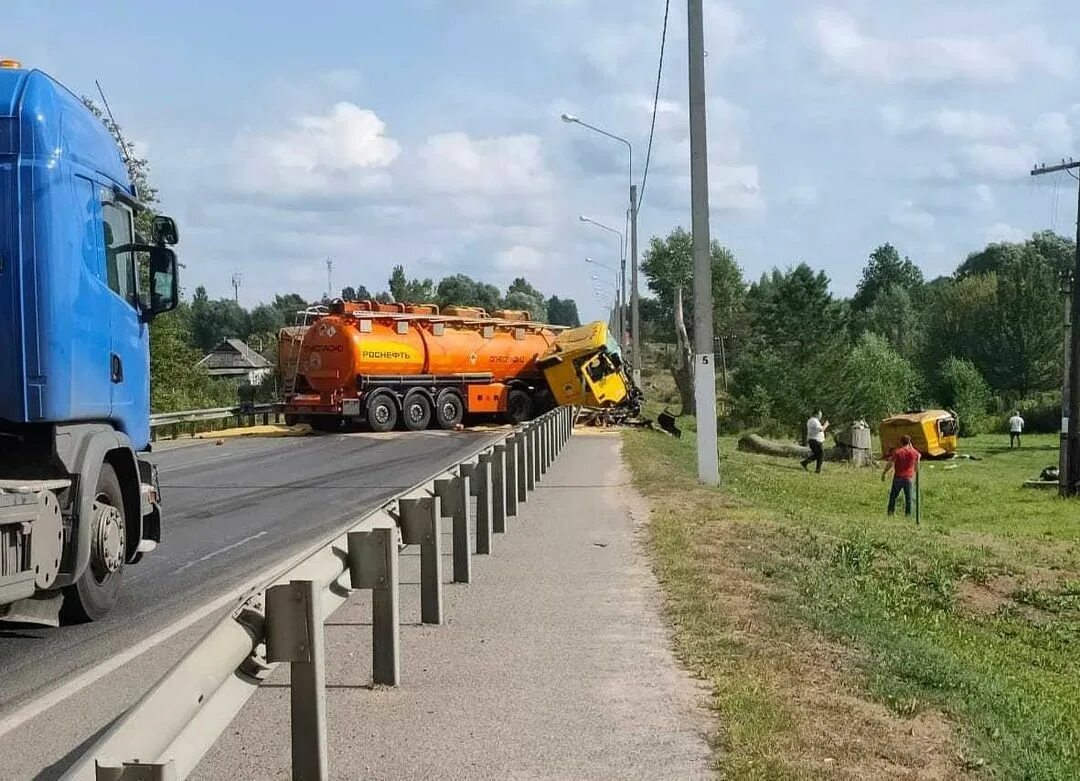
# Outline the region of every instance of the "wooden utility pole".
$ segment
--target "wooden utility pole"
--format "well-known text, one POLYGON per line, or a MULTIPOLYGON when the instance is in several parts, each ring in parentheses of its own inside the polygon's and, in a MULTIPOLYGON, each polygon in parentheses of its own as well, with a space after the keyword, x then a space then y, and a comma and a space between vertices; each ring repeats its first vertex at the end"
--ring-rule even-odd
MULTIPOLYGON (((1059 478, 1059 491, 1062 496, 1080 496, 1080 383, 1075 375, 1080 369, 1080 188, 1078 186, 1075 260, 1071 283, 1071 305, 1070 346, 1065 358, 1065 386, 1068 390, 1063 394, 1062 407, 1061 447, 1061 466, 1059 478)), ((1070 160, 1054 165, 1038 165, 1030 173, 1034 176, 1080 169, 1080 161, 1070 160)))

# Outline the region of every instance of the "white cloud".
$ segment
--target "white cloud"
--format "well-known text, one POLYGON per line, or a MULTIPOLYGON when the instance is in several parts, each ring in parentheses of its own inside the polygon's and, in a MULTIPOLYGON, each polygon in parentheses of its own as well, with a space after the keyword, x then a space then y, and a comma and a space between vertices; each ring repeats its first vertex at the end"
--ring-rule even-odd
POLYGON ((305 115, 293 119, 290 128, 275 132, 239 135, 234 146, 237 165, 236 180, 241 189, 272 194, 294 194, 316 191, 328 194, 366 191, 389 183, 385 169, 395 161, 401 150, 399 143, 385 135, 386 124, 372 111, 346 102, 339 102, 326 115, 305 115))
POLYGON ((1015 133, 1015 128, 1011 120, 1003 115, 970 110, 943 108, 933 112, 920 114, 910 114, 898 106, 886 106, 879 109, 879 114, 886 131, 894 135, 905 135, 931 133, 949 137, 980 141, 1008 138, 1015 133))
MULTIPOLYGON (((624 94, 617 97, 616 102, 620 107, 627 108, 639 115, 651 116, 653 108, 653 95, 641 93, 637 94, 624 94)), ((683 104, 677 101, 660 98, 657 102, 657 111, 658 119, 664 115, 684 116, 686 112, 683 104)))
POLYGON ((544 264, 545 257, 543 253, 531 246, 516 245, 497 253, 495 259, 496 265, 501 271, 513 273, 538 271, 544 264))
POLYGON ((417 152, 421 166, 419 174, 423 183, 433 191, 450 194, 468 194, 485 197, 536 194, 551 189, 552 180, 543 158, 539 136, 521 135, 475 139, 460 131, 430 136, 417 152))
POLYGON ((1036 150, 1028 144, 1006 145, 982 144, 972 144, 959 151, 960 163, 968 173, 986 178, 1003 180, 1025 178, 1036 161, 1036 150))
POLYGON ((1034 122, 1032 128, 1034 140, 1039 149, 1050 155, 1058 155, 1067 154, 1073 151, 1074 143, 1074 131, 1067 115, 1060 112, 1047 112, 1038 116, 1034 122))
POLYGON ((886 38, 864 32, 853 17, 836 8, 820 8, 813 14, 811 36, 821 57, 829 68, 865 81, 895 84, 935 84, 957 82, 981 85, 1012 83, 1027 73, 1068 77, 1073 67, 1074 53, 1071 47, 1052 43, 1042 27, 1030 26, 980 37, 959 34, 886 38))
POLYGON ((1003 222, 997 222, 987 228, 984 233, 985 238, 988 243, 1005 242, 1017 243, 1024 241, 1028 238, 1028 234, 1024 230, 1003 222))
POLYGON ((728 3, 715 0, 706 0, 703 9, 703 15, 705 26, 705 48, 711 54, 722 57, 743 53, 753 46, 745 18, 740 11, 728 3))
POLYGON ((591 31, 585 39, 582 53, 586 62, 597 71, 610 78, 615 78, 622 74, 629 63, 643 51, 649 50, 658 44, 657 32, 650 26, 642 24, 627 24, 620 26, 603 27, 591 31))
POLYGON ((979 184, 974 189, 974 194, 973 207, 975 211, 984 212, 990 211, 994 208, 996 201, 992 190, 990 186, 986 184, 979 184))
POLYGON ((928 231, 934 227, 935 223, 934 216, 922 208, 915 205, 913 201, 907 200, 898 204, 889 212, 888 219, 892 224, 905 229, 917 231, 928 231))
MULTIPOLYGON (((734 165, 717 164, 709 163, 709 190, 710 210, 724 212, 758 212, 764 210, 766 204, 760 183, 760 176, 758 166, 750 164, 734 165)), ((687 194, 690 192, 690 179, 688 175, 681 180, 687 194)))
POLYGON ((806 208, 815 206, 820 203, 820 193, 816 186, 809 184, 801 184, 789 187, 783 199, 784 203, 806 208))

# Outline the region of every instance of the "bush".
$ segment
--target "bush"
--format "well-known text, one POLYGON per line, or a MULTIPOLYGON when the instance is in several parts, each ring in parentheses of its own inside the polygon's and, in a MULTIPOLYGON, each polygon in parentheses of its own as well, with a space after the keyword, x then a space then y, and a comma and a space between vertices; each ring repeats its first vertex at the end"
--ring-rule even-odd
POLYGON ((908 407, 918 388, 917 373, 909 362, 894 350, 886 337, 868 332, 863 334, 848 356, 843 370, 842 389, 836 412, 851 420, 864 419, 875 429, 878 422, 893 413, 900 412, 908 407))
POLYGON ((1059 392, 1047 391, 1032 397, 1010 402, 1002 398, 995 399, 994 408, 995 415, 992 428, 997 433, 1008 433, 1008 419, 1014 411, 1019 411, 1025 422, 1025 431, 1032 433, 1046 433, 1053 434, 1059 432, 1061 419, 1061 396, 1059 392))
POLYGON ((990 389, 974 364, 969 360, 950 357, 943 362, 939 369, 939 398, 946 407, 955 411, 959 417, 961 437, 973 436, 986 430, 988 425, 987 413, 990 403, 990 389))

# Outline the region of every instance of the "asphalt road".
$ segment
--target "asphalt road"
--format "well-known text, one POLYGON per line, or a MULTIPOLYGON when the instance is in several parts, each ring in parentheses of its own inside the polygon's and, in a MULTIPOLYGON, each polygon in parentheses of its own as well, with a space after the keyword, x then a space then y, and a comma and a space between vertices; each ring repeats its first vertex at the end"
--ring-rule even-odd
POLYGON ((159 465, 165 509, 163 542, 155 551, 127 570, 118 607, 103 622, 55 629, 0 626, 0 717, 73 675, 135 645, 183 615, 337 531, 349 520, 403 489, 408 488, 483 445, 492 435, 481 432, 429 432, 418 434, 358 434, 276 439, 226 439, 220 446, 210 442, 163 447, 153 456, 159 465))

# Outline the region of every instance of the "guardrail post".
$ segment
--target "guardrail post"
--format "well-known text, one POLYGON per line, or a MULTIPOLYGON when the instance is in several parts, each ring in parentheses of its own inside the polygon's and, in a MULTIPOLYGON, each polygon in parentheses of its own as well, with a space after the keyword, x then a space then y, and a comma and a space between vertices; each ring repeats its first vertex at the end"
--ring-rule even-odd
POLYGON ((420 545, 421 615, 421 623, 438 625, 442 623, 443 608, 442 581, 442 549, 440 523, 441 513, 439 496, 416 499, 399 499, 400 517, 403 540, 406 544, 416 544, 420 545))
POLYGON ((524 437, 526 472, 526 495, 534 491, 536 486, 536 450, 535 429, 530 423, 524 432, 524 437))
POLYGON ((291 678, 292 779, 328 779, 328 767, 326 733, 325 672, 323 621, 320 594, 321 584, 314 581, 294 581, 266 589, 266 657, 269 662, 289 662, 291 678))
POLYGON ((373 662, 372 679, 375 684, 397 686, 400 682, 400 647, 399 566, 396 528, 384 525, 367 531, 351 532, 347 535, 349 565, 352 589, 372 589, 372 652, 373 662))
POLYGON ((509 473, 506 464, 507 448, 504 442, 494 445, 491 460, 491 479, 492 483, 491 504, 492 531, 497 534, 505 533, 506 529, 507 501, 507 477, 509 473))
POLYGON ((557 420, 555 413, 551 413, 545 419, 544 423, 546 447, 546 457, 545 468, 549 470, 554 461, 556 448, 555 435, 555 427, 557 420))
POLYGON ((503 442, 505 461, 505 503, 506 515, 509 517, 517 515, 518 507, 518 481, 521 470, 516 435, 510 434, 503 442))
POLYGON ((549 452, 548 431, 548 426, 549 418, 545 415, 539 419, 537 426, 537 434, 539 442, 539 451, 540 455, 539 462, 541 476, 546 474, 548 467, 549 452))
POLYGON ((453 583, 471 583, 470 498, 470 479, 466 468, 452 479, 435 480, 435 492, 442 501, 442 515, 453 519, 452 553, 453 583))
POLYGON ((531 430, 532 448, 533 455, 532 461, 533 487, 541 482, 542 474, 541 468, 540 431, 540 424, 534 424, 531 430))
POLYGON ((179 777, 174 759, 161 763, 125 762, 118 766, 112 766, 97 764, 95 768, 95 781, 178 781, 179 777))
POLYGON ((491 554, 492 518, 492 496, 493 492, 492 475, 492 465, 493 453, 486 453, 479 456, 479 462, 473 469, 470 476, 471 493, 477 498, 475 526, 476 524, 476 554, 491 554))
POLYGON ((527 502, 528 492, 531 488, 529 484, 529 476, 531 472, 527 431, 523 429, 515 435, 515 442, 518 450, 517 461, 517 477, 518 503, 527 502))

